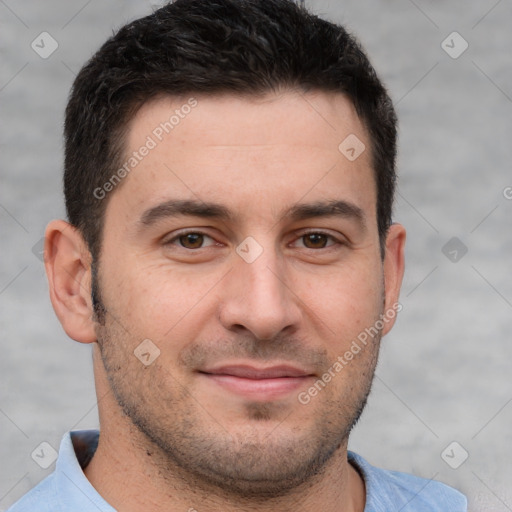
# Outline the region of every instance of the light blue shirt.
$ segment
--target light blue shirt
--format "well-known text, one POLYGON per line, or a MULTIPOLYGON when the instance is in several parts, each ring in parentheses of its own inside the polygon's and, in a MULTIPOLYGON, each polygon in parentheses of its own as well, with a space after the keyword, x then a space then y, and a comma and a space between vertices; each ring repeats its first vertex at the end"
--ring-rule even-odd
MULTIPOLYGON (((87 479, 82 470, 91 459, 97 446, 99 432, 95 430, 69 432, 63 437, 56 465, 55 471, 36 486, 11 507, 7 512, 115 512, 115 509, 104 500, 87 479)), ((349 451, 348 458, 352 465, 358 469, 366 484, 366 505, 363 512, 467 512, 466 498, 459 492, 439 482, 425 479, 403 473, 375 468, 359 455, 349 451)))

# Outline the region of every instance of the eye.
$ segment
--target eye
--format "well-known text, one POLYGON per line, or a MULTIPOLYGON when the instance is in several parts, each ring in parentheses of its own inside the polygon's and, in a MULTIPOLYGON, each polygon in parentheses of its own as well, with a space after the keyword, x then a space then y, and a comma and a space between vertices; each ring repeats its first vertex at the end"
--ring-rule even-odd
POLYGON ((323 249, 329 247, 333 245, 339 245, 342 243, 336 239, 331 235, 326 233, 320 232, 310 232, 304 234, 300 237, 299 237, 295 243, 299 241, 303 241, 303 247, 310 249, 323 249))
POLYGON ((195 231, 193 232, 189 232, 181 233, 172 238, 165 242, 165 245, 174 245, 178 244, 180 247, 191 250, 204 248, 206 246, 214 245, 215 241, 209 236, 204 233, 195 231), (208 241, 211 241, 207 245, 203 245, 208 241))

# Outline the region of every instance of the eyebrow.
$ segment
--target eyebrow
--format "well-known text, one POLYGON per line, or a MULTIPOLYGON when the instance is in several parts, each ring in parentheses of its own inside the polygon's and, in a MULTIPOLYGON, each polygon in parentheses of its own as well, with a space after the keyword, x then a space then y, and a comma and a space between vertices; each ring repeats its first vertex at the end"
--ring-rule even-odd
MULTIPOLYGON (((171 199, 148 209, 140 217, 139 224, 146 227, 151 225, 162 219, 180 216, 191 216, 224 221, 233 221, 235 216, 226 206, 217 203, 192 200, 179 200, 171 199)), ((331 200, 293 205, 281 214, 280 219, 288 218, 292 221, 299 221, 319 217, 338 217, 356 221, 362 229, 366 229, 366 215, 360 207, 350 202, 342 200, 331 200)))
POLYGON ((233 216, 228 208, 222 205, 214 203, 191 200, 168 200, 145 211, 140 218, 140 223, 146 227, 162 219, 171 217, 182 216, 195 216, 205 218, 222 220, 225 221, 232 220, 233 216))
POLYGON ((294 205, 286 211, 283 217, 288 217, 294 221, 298 221, 318 217, 338 217, 356 221, 362 229, 366 228, 366 216, 364 211, 358 206, 350 202, 342 200, 331 200, 329 201, 320 201, 312 203, 294 205))

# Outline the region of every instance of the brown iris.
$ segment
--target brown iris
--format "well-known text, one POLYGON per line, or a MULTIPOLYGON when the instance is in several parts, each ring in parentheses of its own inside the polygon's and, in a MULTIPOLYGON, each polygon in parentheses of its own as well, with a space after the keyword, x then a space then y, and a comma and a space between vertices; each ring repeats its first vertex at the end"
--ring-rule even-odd
POLYGON ((201 247, 204 241, 204 235, 197 233, 188 233, 179 237, 180 244, 184 247, 190 249, 196 249, 201 247))
POLYGON ((303 236, 304 244, 307 248, 316 249, 321 248, 325 248, 327 243, 328 236, 324 234, 318 233, 312 233, 303 236))

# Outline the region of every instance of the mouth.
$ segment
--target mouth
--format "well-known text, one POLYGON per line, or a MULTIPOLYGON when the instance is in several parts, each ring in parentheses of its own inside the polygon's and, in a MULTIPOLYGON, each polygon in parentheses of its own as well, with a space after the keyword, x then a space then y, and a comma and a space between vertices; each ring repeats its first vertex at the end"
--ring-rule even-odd
POLYGON ((201 377, 229 392, 258 401, 268 401, 283 398, 302 387, 306 386, 316 375, 306 370, 295 366, 281 365, 259 368, 251 365, 235 364, 206 369, 198 371, 201 377))

